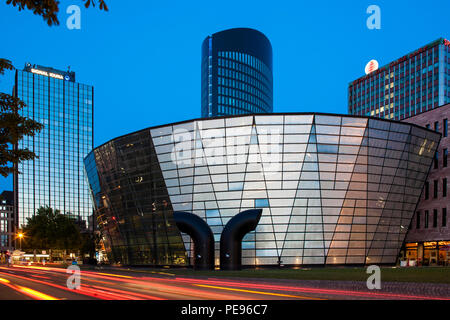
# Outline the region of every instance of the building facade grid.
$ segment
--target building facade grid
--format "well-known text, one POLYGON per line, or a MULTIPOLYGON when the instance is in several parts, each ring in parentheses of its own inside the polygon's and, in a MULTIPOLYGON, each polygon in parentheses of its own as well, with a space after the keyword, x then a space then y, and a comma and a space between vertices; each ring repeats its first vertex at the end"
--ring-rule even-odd
MULTIPOLYGON (((192 212, 206 221, 213 231, 216 244, 216 265, 218 265, 220 233, 231 217, 247 209, 262 208, 263 214, 255 231, 245 235, 242 245, 243 265, 278 265, 351 264, 395 263, 402 245, 440 138, 439 134, 414 126, 389 121, 350 116, 310 114, 277 114, 218 118, 209 120, 196 120, 149 129, 148 144, 153 145, 164 184, 172 210, 192 212)), ((107 144, 94 149, 90 162, 95 161, 97 165, 110 156, 105 151, 112 146, 107 144)), ((113 195, 102 185, 103 173, 90 169, 100 177, 100 186, 97 190, 98 197, 107 199, 113 195)), ((191 240, 186 234, 182 236, 187 255, 191 253, 191 240)), ((133 193, 131 189, 121 189, 122 196, 133 193)), ((131 140, 132 134, 112 141, 131 140)), ((132 218, 123 213, 124 223, 132 218)), ((138 177, 133 176, 129 181, 141 181, 138 177)), ((103 217, 110 223, 111 217, 107 214, 103 217)), ((144 210, 143 215, 150 214, 149 210, 144 210)), ((104 210, 101 203, 97 211, 104 210)))
POLYGON ((272 48, 270 42, 265 35, 256 30, 245 28, 236 28, 219 32, 207 37, 203 42, 202 47, 201 74, 201 116, 207 118, 228 115, 235 115, 273 112, 273 84, 272 61, 272 48))
POLYGON ((450 147, 450 139, 448 135, 448 120, 450 117, 450 103, 435 109, 403 120, 405 122, 414 124, 429 128, 443 135, 438 148, 435 153, 433 164, 424 186, 424 188, 409 231, 405 240, 404 258, 415 263, 425 265, 448 265, 450 262, 450 229, 447 212, 450 207, 450 200, 448 192, 448 180, 450 176, 450 169, 448 161, 448 150, 450 147))
POLYGON ((350 83, 348 90, 348 108, 349 114, 356 115, 373 116, 388 119, 401 120, 432 109, 450 102, 450 41, 441 38, 373 72, 350 83))
POLYGON ((32 217, 38 208, 47 205, 64 213, 79 217, 88 222, 88 217, 92 215, 92 207, 89 190, 84 175, 83 158, 91 151, 93 144, 93 87, 69 80, 56 78, 49 76, 35 73, 29 66, 22 70, 18 70, 16 74, 15 95, 25 102, 26 106, 20 111, 22 115, 32 119, 44 125, 43 130, 33 137, 24 137, 17 147, 33 151, 38 157, 34 160, 22 162, 18 166, 19 174, 15 176, 14 183, 19 221, 17 222, 19 227, 27 223, 27 218, 32 217))

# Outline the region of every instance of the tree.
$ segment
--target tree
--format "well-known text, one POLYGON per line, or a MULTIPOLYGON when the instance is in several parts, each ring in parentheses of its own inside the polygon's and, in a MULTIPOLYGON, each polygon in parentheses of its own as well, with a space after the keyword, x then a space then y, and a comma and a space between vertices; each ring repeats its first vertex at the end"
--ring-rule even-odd
MULTIPOLYGON (((27 149, 16 149, 17 144, 25 136, 33 136, 41 130, 43 126, 34 120, 24 117, 19 114, 20 110, 25 107, 25 103, 16 97, 4 93, 0 93, 0 174, 6 178, 10 173, 18 172, 16 165, 22 161, 35 159, 37 157, 35 153, 27 149)), ((6 3, 14 7, 18 7, 19 11, 30 10, 36 15, 40 15, 49 26, 59 25, 58 15, 60 2, 56 0, 7 0, 6 3)), ((0 58, 0 75, 4 75, 5 70, 15 70, 10 60, 0 58)), ((86 9, 91 6, 95 7, 96 0, 82 0, 86 9)), ((100 10, 108 11, 108 8, 104 0, 98 0, 100 10)))
POLYGON ((86 253, 90 256, 89 263, 91 263, 94 261, 95 255, 96 252, 99 247, 99 245, 101 238, 100 234, 95 232, 93 233, 82 233, 82 243, 80 251, 83 257, 86 253))
MULTIPOLYGON (((59 11, 59 1, 53 0, 7 0, 6 3, 15 7, 17 6, 20 11, 27 9, 32 11, 36 15, 40 16, 46 21, 49 26, 59 25, 59 21, 57 15, 59 11)), ((104 0, 99 0, 99 9, 101 10, 108 11, 108 8, 104 0)), ((89 8, 91 4, 95 8, 95 0, 83 0, 85 8, 89 8)))
MULTIPOLYGON (((3 93, 0 93, 0 174, 5 177, 9 174, 18 170, 13 166, 21 161, 34 159, 36 156, 33 152, 27 149, 20 149, 16 148, 16 144, 26 136, 33 136, 43 128, 42 124, 26 117, 20 116, 19 111, 25 107, 25 103, 19 99, 11 95, 3 93)), ((4 59, 0 59, 0 75, 3 75, 5 70, 14 70, 14 68, 9 60, 4 59)))
MULTIPOLYGON (((26 136, 33 136, 43 128, 43 125, 31 119, 19 115, 19 111, 25 107, 25 103, 16 97, 4 93, 0 93, 0 174, 5 177, 14 172, 18 172, 16 165, 22 161, 34 159, 37 157, 35 153, 27 149, 18 149, 16 144, 26 136)), ((67 219, 63 219, 58 211, 53 212, 51 208, 45 207, 39 209, 36 216, 29 220, 25 231, 29 233, 25 241, 25 245, 37 246, 41 248, 50 248, 54 246, 68 248, 79 246, 81 242, 80 235, 73 231, 77 228, 73 221, 69 222, 67 219), (45 227, 41 231, 38 226, 45 227)), ((20 11, 30 10, 36 15, 41 16, 49 26, 59 25, 58 15, 60 2, 56 0, 6 0, 6 4, 15 7, 20 11)), ((0 58, 0 75, 4 75, 4 70, 15 70, 10 60, 0 58)), ((97 1, 93 0, 81 0, 86 8, 95 7, 97 1)), ((109 11, 105 0, 98 0, 100 10, 109 11)))
POLYGON ((22 247, 26 249, 55 250, 79 250, 82 245, 82 239, 80 231, 74 221, 65 215, 61 214, 59 210, 54 210, 50 207, 46 206, 38 209, 33 217, 27 219, 27 224, 23 227, 24 239, 22 247))

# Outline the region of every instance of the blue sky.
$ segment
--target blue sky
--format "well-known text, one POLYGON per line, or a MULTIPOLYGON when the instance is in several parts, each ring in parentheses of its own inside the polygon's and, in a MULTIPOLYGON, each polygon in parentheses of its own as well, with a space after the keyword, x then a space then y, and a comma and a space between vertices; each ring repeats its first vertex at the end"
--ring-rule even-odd
MULTIPOLYGON (((450 0, 388 0, 306 1, 302 0, 282 1, 265 0, 189 1, 127 1, 107 0, 109 12, 100 11, 96 8, 84 9, 81 0, 61 0, 59 16, 60 26, 50 27, 39 17, 29 12, 21 12, 2 1, 0 5, 0 29, 2 33, 0 57, 10 59, 17 68, 23 68, 25 61, 64 70, 69 66, 76 72, 77 81, 95 86, 94 117, 94 145, 97 146, 117 136, 151 126, 200 117, 200 50, 203 39, 208 35, 228 28, 241 27, 254 28, 264 33, 272 43, 274 74, 274 112, 316 112, 347 113, 347 87, 349 82, 363 75, 365 64, 373 58, 383 65, 440 37, 450 38, 450 0), (73 4, 81 6, 81 30, 70 30, 66 27, 67 7, 73 4), (369 30, 366 25, 368 5, 379 5, 381 12, 381 30, 369 30)), ((13 73, 8 73, 0 79, 0 91, 10 93, 13 85, 13 73)), ((0 190, 12 188, 12 179, 0 179, 0 190)))

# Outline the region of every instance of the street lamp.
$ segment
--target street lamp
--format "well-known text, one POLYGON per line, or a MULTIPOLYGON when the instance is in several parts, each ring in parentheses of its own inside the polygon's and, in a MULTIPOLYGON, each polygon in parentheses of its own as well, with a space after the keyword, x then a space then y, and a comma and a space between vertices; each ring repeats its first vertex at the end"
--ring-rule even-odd
POLYGON ((20 251, 21 249, 21 245, 22 239, 24 236, 24 235, 21 231, 19 234, 18 232, 18 236, 20 243, 20 251))

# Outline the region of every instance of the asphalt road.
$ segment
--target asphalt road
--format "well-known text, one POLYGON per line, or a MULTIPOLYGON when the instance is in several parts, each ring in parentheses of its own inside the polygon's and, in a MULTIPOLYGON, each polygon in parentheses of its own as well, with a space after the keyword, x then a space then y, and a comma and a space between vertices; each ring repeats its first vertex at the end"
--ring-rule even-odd
MULTIPOLYGON (((80 271, 80 286, 76 289, 69 289, 67 283, 72 274, 67 273, 66 269, 43 266, 11 266, 9 267, 0 267, 0 300, 90 300, 94 299, 109 300, 271 300, 326 300, 330 299, 347 300, 361 299, 366 300, 378 299, 387 300, 418 300, 443 299, 439 297, 405 294, 396 294, 368 291, 361 291, 315 287, 305 285, 288 283, 278 280, 265 279, 261 281, 247 279, 205 278, 176 276, 167 272, 155 272, 151 273, 135 272, 124 270, 112 270, 80 271)), ((68 285, 77 283, 72 281, 68 285)))

